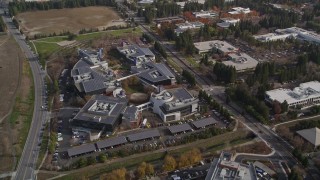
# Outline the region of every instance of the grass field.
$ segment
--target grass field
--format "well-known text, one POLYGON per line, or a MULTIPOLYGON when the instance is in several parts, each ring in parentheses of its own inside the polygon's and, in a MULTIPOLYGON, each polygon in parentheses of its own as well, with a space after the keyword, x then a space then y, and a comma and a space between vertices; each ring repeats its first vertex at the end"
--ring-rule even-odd
POLYGON ((78 33, 81 29, 86 28, 84 29, 96 28, 101 29, 112 26, 124 25, 125 24, 114 10, 114 9, 107 7, 86 7, 82 8, 62 9, 54 9, 46 11, 36 11, 21 13, 16 16, 23 30, 26 35, 31 36, 38 34, 46 34, 59 33, 65 31, 69 31, 74 33, 78 33))

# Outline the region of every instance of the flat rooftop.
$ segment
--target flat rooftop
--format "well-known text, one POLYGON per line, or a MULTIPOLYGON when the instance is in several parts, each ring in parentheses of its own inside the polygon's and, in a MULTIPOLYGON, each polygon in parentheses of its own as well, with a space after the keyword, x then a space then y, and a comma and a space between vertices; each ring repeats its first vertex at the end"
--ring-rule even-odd
POLYGON ((207 41, 194 43, 195 48, 200 52, 206 52, 210 51, 214 48, 215 48, 224 53, 226 53, 238 51, 238 48, 237 48, 233 46, 227 42, 218 40, 214 40, 212 41, 207 41))
POLYGON ((192 129, 190 125, 186 123, 182 124, 171 126, 168 127, 169 131, 173 134, 179 133, 187 131, 191 131, 192 129))
POLYGON ((218 122, 213 118, 205 118, 200 120, 194 121, 191 123, 197 128, 202 128, 207 126, 216 124, 218 122))
POLYGON ((258 63, 259 62, 245 53, 229 53, 228 56, 230 60, 225 61, 221 62, 226 65, 234 66, 237 71, 244 71, 250 69, 254 69, 257 65, 258 63))
POLYGON ((128 140, 131 142, 140 141, 138 140, 143 140, 147 139, 152 138, 160 137, 160 134, 158 130, 156 129, 152 129, 154 130, 149 130, 133 134, 131 134, 127 135, 128 140))
POLYGON ((93 152, 97 149, 96 148, 94 144, 84 144, 84 145, 73 147, 67 150, 69 157, 75 156, 87 153, 93 152))
POLYGON ((101 95, 94 95, 85 105, 78 113, 74 118, 74 119, 84 121, 90 121, 105 124, 114 124, 114 123, 127 105, 127 99, 123 98, 118 98, 101 95))
POLYGON ((293 89, 294 90, 289 89, 285 89, 281 88, 268 91, 266 93, 267 98, 272 101, 276 100, 281 103, 285 101, 290 105, 301 101, 306 100, 311 98, 320 97, 320 83, 317 81, 311 81, 309 82, 303 83, 299 85, 300 86, 293 89))

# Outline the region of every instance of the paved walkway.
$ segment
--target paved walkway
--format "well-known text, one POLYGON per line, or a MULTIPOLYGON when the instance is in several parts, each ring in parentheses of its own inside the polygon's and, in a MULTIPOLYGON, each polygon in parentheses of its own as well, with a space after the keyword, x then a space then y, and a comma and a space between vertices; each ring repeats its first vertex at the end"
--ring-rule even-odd
POLYGON ((320 117, 320 115, 316 115, 316 116, 307 117, 293 120, 284 122, 277 124, 274 125, 272 129, 274 132, 276 130, 277 126, 290 123, 295 122, 306 120, 308 120, 320 117))

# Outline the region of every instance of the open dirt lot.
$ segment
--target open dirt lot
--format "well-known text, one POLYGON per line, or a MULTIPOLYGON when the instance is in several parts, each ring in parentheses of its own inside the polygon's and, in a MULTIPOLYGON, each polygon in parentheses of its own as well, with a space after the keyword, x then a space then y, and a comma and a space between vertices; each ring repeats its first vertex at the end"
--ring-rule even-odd
POLYGON ((15 94, 20 82, 21 62, 23 61, 21 52, 18 46, 12 37, 4 35, 0 37, 0 83, 2 84, 0 87, 0 141, 1 146, 0 147, 0 173, 10 171, 13 165, 12 150, 12 145, 13 137, 15 133, 11 130, 11 126, 9 122, 9 116, 7 116, 11 108, 14 101, 15 94))
POLYGON ((104 7, 86 7, 84 8, 62 9, 57 9, 45 11, 40 11, 20 13, 17 18, 21 25, 23 30, 27 35, 32 36, 35 34, 42 34, 59 33, 65 31, 69 31, 74 33, 78 33, 80 29, 87 28, 85 29, 96 28, 102 29, 106 27, 113 26, 124 25, 124 23, 116 12, 112 8, 104 7))

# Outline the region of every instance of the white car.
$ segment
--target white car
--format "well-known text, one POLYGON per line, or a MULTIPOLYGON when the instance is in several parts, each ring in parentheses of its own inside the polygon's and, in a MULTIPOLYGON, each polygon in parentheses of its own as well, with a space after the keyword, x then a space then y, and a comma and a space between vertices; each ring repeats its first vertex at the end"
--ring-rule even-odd
POLYGON ((62 137, 58 137, 58 142, 63 141, 63 138, 62 137))

